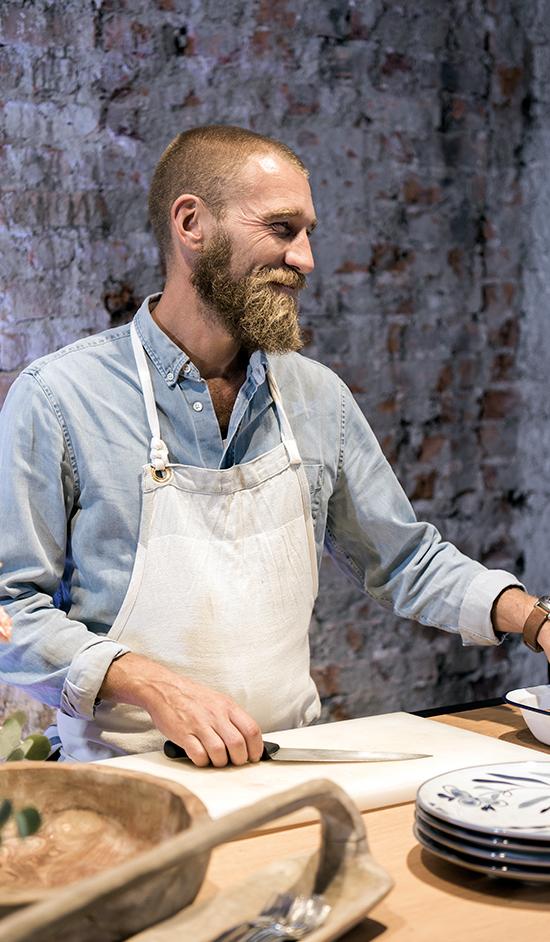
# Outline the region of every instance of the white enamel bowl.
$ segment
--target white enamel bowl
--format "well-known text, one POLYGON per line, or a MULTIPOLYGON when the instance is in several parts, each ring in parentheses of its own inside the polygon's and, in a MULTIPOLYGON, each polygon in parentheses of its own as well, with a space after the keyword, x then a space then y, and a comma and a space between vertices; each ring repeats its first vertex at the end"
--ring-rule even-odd
POLYGON ((505 700, 509 703, 520 708, 524 721, 537 740, 550 746, 550 684, 518 689, 508 692, 505 696, 505 700))

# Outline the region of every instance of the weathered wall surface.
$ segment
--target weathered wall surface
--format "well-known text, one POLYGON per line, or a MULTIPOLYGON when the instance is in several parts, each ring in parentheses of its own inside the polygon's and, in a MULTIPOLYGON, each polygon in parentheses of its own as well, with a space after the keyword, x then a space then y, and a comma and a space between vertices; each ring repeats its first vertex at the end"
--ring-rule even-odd
POLYGON ((524 545, 525 568, 537 592, 545 592, 548 584, 548 537, 550 522, 550 399, 545 371, 550 322, 550 279, 547 271, 550 247, 550 49, 550 5, 544 0, 529 5, 524 17, 526 31, 531 50, 532 71, 529 114, 529 127, 523 152, 522 182, 524 247, 522 265, 523 293, 518 355, 518 372, 523 398, 522 417, 518 437, 518 489, 527 496, 524 510, 515 522, 514 537, 524 545))
MULTIPOLYGON (((548 401, 540 359, 546 315, 549 176, 544 161, 549 135, 547 1, 419 0, 415 3, 281 0, 165 0, 4 2, 0 9, 0 76, 3 111, 0 145, 3 200, 0 221, 0 398, 24 364, 45 352, 129 318, 144 295, 162 286, 157 256, 146 218, 146 193, 152 170, 164 146, 178 131, 202 122, 236 123, 281 138, 295 148, 309 166, 320 225, 315 241, 317 266, 302 307, 310 341, 305 352, 334 368, 352 388, 417 510, 469 555, 524 576, 535 591, 547 590, 544 565, 546 508, 545 455, 549 453, 548 401)), ((391 618, 346 582, 327 558, 312 627, 313 665, 329 718, 485 698, 544 678, 544 665, 513 642, 495 649, 462 648, 457 638, 391 618)))

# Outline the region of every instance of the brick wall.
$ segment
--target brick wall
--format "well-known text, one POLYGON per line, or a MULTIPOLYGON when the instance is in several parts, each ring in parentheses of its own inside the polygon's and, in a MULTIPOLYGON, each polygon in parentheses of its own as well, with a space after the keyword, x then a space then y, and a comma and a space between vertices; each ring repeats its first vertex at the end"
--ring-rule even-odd
MULTIPOLYGON (((549 185, 542 154, 549 152, 547 0, 379 2, 272 0, 169 0, 4 2, 0 9, 0 44, 2 209, 0 219, 0 398, 26 362, 75 339, 129 319, 144 295, 162 286, 157 257, 146 219, 146 193, 152 170, 165 144, 182 129, 207 122, 237 123, 279 137, 295 148, 309 166, 320 226, 315 242, 317 267, 302 308, 310 342, 305 352, 334 368, 352 388, 420 515, 431 520, 464 551, 493 567, 512 568, 538 591, 549 590, 543 570, 546 496, 542 443, 549 438, 540 351, 544 339, 542 302, 550 291, 545 274, 549 185)), ((457 638, 391 618, 345 581, 327 558, 312 626, 313 666, 324 700, 324 716, 335 718, 493 696, 518 685, 543 679, 543 665, 514 642, 496 649, 462 648, 457 638)))
POLYGON ((523 149, 521 178, 523 199, 522 218, 523 234, 521 260, 522 293, 516 377, 522 394, 522 408, 517 440, 518 464, 518 491, 524 495, 523 510, 514 520, 513 537, 523 549, 526 573, 536 592, 547 592, 548 578, 548 535, 550 524, 550 399, 548 394, 545 362, 547 349, 550 302, 550 279, 548 273, 548 263, 550 239, 550 174, 549 170, 550 138, 550 8, 547 0, 529 4, 523 16, 530 49, 529 57, 530 79, 529 104, 527 111, 527 132, 523 149))

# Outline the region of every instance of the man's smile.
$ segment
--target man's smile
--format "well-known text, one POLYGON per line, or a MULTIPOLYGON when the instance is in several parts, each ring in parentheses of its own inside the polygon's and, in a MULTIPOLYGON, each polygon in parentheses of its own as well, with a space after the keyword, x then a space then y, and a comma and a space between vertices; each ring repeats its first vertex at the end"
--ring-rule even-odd
POLYGON ((286 293, 294 296, 298 290, 298 287, 296 286, 293 287, 279 282, 270 282, 269 284, 276 289, 286 293))

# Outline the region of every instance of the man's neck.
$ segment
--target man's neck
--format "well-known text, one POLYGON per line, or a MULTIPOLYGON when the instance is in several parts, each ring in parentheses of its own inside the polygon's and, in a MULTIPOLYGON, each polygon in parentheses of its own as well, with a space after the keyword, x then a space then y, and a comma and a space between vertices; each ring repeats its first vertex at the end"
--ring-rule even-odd
POLYGON ((159 301, 151 305, 150 309, 153 318, 157 324, 177 346, 187 354, 198 369, 203 379, 218 379, 231 380, 242 374, 248 361, 248 355, 221 325, 206 316, 193 289, 187 285, 172 286, 167 283, 159 301))

